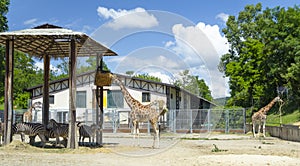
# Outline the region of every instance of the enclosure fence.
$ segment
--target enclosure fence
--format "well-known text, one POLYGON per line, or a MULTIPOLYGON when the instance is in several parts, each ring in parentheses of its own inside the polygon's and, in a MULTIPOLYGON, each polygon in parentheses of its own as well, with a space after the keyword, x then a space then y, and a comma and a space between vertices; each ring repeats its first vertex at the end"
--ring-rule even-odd
MULTIPOLYGON (((163 131, 178 133, 187 132, 185 133, 210 132, 212 131, 228 133, 232 132, 245 133, 246 131, 246 114, 245 109, 189 109, 187 110, 169 110, 166 115, 160 117, 159 121, 159 125, 163 131)), ((129 115, 130 111, 129 109, 104 109, 104 116, 103 129, 108 132, 125 132, 130 130, 131 126, 129 115)), ((91 109, 86 110, 84 117, 86 123, 95 123, 95 111, 91 109)), ((140 130, 143 130, 149 132, 151 131, 151 126, 148 121, 147 123, 140 123, 140 130)))
MULTIPOLYGON (((178 110, 169 110, 164 116, 160 117, 159 122, 159 126, 162 131, 172 132, 177 133, 196 133, 216 131, 216 132, 233 133, 246 133, 246 114, 245 109, 182 109, 178 110)), ((113 109, 104 109, 103 118, 103 131, 115 133, 120 132, 131 132, 132 125, 129 118, 130 109, 121 109, 115 108, 113 109)), ((96 123, 96 109, 85 109, 77 112, 77 120, 89 125, 95 123, 96 123)), ((61 123, 68 123, 68 109, 50 109, 50 119, 54 119, 61 123)), ((139 124, 140 131, 150 133, 152 128, 149 122, 145 122, 139 124)), ((33 122, 41 122, 41 111, 33 113, 33 122)))

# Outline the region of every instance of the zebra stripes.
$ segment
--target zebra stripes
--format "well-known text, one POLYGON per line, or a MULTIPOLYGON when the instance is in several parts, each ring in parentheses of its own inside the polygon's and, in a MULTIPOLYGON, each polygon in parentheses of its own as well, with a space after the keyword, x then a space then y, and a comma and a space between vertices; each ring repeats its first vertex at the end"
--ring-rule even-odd
POLYGON ((63 137, 64 141, 64 145, 66 148, 67 144, 68 134, 69 126, 68 124, 60 123, 57 122, 53 119, 51 119, 48 124, 47 127, 46 136, 49 138, 56 138, 55 147, 58 144, 60 144, 60 140, 59 137, 63 137))
POLYGON ((39 123, 31 123, 21 122, 23 123, 19 123, 12 125, 12 134, 20 134, 22 142, 26 141, 25 140, 25 135, 28 135, 30 138, 30 144, 33 145, 34 143, 34 139, 36 135, 38 135, 42 142, 42 146, 44 147, 46 143, 47 142, 45 137, 46 129, 44 125, 39 123))
POLYGON ((92 143, 94 143, 94 140, 97 129, 99 132, 100 128, 98 125, 94 124, 93 124, 90 126, 81 124, 81 123, 80 121, 77 125, 79 128, 79 142, 80 144, 80 140, 81 140, 83 144, 85 138, 89 138, 89 143, 91 146, 91 137, 92 139, 92 143), (82 141, 81 139, 82 138, 82 141))

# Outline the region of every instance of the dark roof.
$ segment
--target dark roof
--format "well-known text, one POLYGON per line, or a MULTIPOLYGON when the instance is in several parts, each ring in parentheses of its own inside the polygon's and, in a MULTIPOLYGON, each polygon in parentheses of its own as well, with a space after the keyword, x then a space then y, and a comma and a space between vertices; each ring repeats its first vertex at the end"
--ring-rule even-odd
POLYGON ((70 41, 75 38, 77 49, 77 56, 95 56, 99 55, 106 56, 112 56, 117 55, 116 53, 104 46, 99 43, 82 32, 78 32, 63 28, 55 25, 48 24, 44 24, 33 28, 8 32, 0 32, 0 45, 6 45, 6 40, 14 39, 14 48, 20 51, 28 54, 34 56, 41 58, 45 55, 49 55, 52 57, 68 57, 70 54, 70 41))

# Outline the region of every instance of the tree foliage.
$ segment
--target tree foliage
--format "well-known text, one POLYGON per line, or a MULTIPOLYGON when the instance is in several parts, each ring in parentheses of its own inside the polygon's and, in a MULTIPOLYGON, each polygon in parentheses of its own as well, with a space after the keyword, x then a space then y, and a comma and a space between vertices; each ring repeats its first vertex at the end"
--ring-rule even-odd
POLYGON ((175 85, 184 89, 198 96, 200 96, 210 101, 213 99, 211 95, 211 92, 203 79, 199 79, 199 77, 198 76, 194 76, 190 74, 189 70, 185 70, 179 73, 179 77, 178 79, 174 81, 174 85, 175 85))
MULTIPOLYGON (((0 102, 1 104, 4 100, 4 85, 5 79, 4 81, 5 71, 5 51, 4 47, 1 47, 0 45, 0 102)), ((8 6, 10 2, 9 0, 3 0, 1 1, 0 2, 0 32, 3 32, 8 30, 8 27, 6 15, 8 11, 8 6)))
POLYGON ((138 74, 133 77, 135 77, 147 80, 149 80, 157 82, 162 82, 162 80, 158 77, 152 76, 146 73, 147 74, 138 74))
POLYGON ((229 105, 234 105, 246 107, 254 106, 259 107, 264 105, 277 95, 277 87, 283 86, 289 88, 292 93, 289 98, 291 102, 299 100, 300 94, 300 88, 299 84, 300 78, 300 24, 300 11, 298 6, 283 8, 279 7, 262 9, 262 5, 259 3, 255 5, 248 5, 241 11, 237 17, 230 15, 226 24, 228 26, 222 30, 230 45, 229 53, 222 56, 219 66, 220 71, 224 72, 225 76, 229 77, 229 84, 231 91, 231 97, 228 102, 229 105))

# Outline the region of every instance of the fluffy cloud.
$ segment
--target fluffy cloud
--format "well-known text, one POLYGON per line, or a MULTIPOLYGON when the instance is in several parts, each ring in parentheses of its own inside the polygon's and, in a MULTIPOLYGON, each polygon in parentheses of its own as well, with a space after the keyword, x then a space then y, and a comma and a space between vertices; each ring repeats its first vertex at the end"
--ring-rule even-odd
POLYGON ((209 86, 213 96, 216 97, 223 97, 228 94, 227 89, 227 84, 225 79, 222 74, 218 70, 218 66, 221 55, 225 54, 229 48, 227 42, 226 38, 220 34, 220 28, 216 25, 211 26, 201 22, 194 26, 185 26, 178 24, 173 26, 173 33, 175 38, 174 42, 166 42, 165 46, 173 50, 178 54, 182 56, 184 62, 190 66, 190 71, 195 75, 199 75, 199 77, 204 79, 209 86), (169 45, 168 43, 173 43, 169 45))
POLYGON ((224 13, 221 13, 217 15, 216 18, 222 20, 225 24, 227 22, 229 15, 224 13))
POLYGON ((22 24, 27 25, 31 25, 36 23, 37 21, 37 19, 36 18, 32 18, 34 19, 30 19, 23 22, 25 23, 22 24))
POLYGON ((136 8, 131 10, 117 9, 119 10, 110 9, 103 7, 98 7, 97 11, 99 16, 105 19, 111 19, 113 20, 106 25, 116 30, 118 30, 124 28, 150 28, 158 25, 158 21, 155 16, 152 15, 142 8, 136 8))

